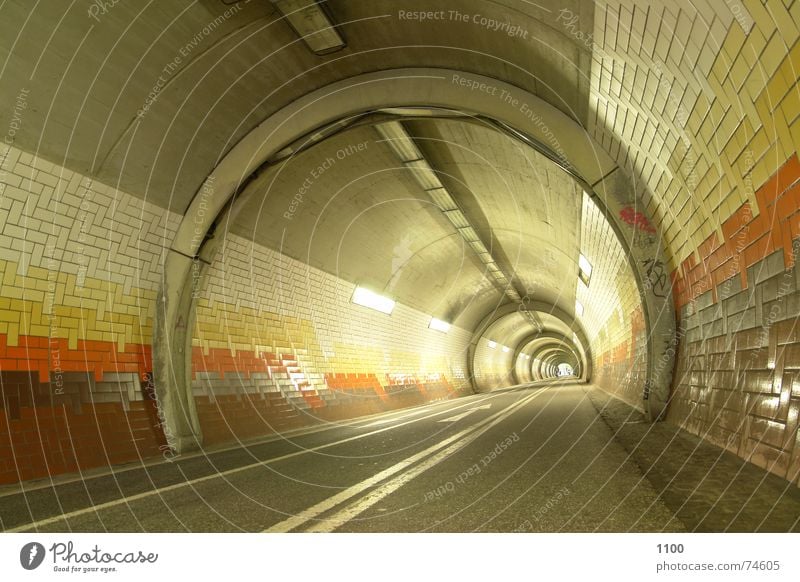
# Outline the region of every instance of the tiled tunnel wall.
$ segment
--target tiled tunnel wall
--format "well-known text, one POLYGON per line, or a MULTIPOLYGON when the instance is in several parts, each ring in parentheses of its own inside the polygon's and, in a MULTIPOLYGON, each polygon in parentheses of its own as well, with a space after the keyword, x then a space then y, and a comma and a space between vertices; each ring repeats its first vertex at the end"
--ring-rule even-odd
POLYGON ((698 264, 692 259, 685 261, 675 275, 680 322, 681 346, 668 420, 800 485, 800 441, 798 433, 798 417, 800 413, 800 272, 796 265, 800 252, 800 181, 800 165, 794 157, 756 192, 758 216, 746 204, 724 223, 722 240, 713 235, 700 247, 698 264))
POLYGON ((792 370, 797 366, 793 335, 800 306, 791 285, 778 297, 782 284, 792 280, 792 241, 800 235, 799 199, 794 185, 798 177, 796 153, 800 148, 800 42, 800 1, 685 2, 633 3, 612 0, 596 4, 593 40, 589 127, 596 139, 644 186, 642 202, 665 240, 665 251, 670 258, 676 305, 685 334, 681 339, 668 419, 791 480, 797 480, 797 385, 792 370))
POLYGON ((466 372, 466 353, 471 333, 453 326, 447 334, 429 329, 430 316, 398 303, 391 316, 351 303, 353 284, 236 236, 229 236, 211 269, 199 302, 192 361, 193 383, 206 442, 248 437, 307 422, 309 415, 330 419, 344 418, 407 406, 471 391, 466 372))
POLYGON ((604 215, 592 200, 584 194, 581 225, 581 252, 586 256, 593 268, 588 286, 578 279, 576 297, 585 309, 582 321, 591 346, 593 374, 591 380, 597 386, 638 408, 642 407, 642 388, 646 372, 647 352, 642 306, 635 280, 626 253, 604 215))
POLYGON ((512 362, 515 346, 504 346, 502 337, 494 337, 491 326, 484 335, 477 343, 473 359, 473 371, 476 388, 482 391, 489 391, 497 388, 509 386, 515 382, 512 373, 512 362), (489 340, 496 342, 495 347, 490 347, 489 340), (508 347, 508 351, 504 351, 504 347, 508 347))
MULTIPOLYGON (((167 450, 151 383, 151 344, 154 306, 165 249, 170 243, 180 216, 9 146, 0 150, 0 387, 0 484, 160 455, 167 450)), ((224 255, 215 263, 199 304, 193 367, 195 392, 203 427, 210 443, 265 434, 276 428, 303 425, 310 412, 328 419, 343 418, 444 397, 467 389, 462 352, 470 335, 455 327, 446 335, 427 329, 427 316, 399 304, 391 317, 349 304, 352 285, 231 236, 224 255), (250 272, 250 253, 271 265, 272 272, 250 272), (311 303, 316 293, 327 300, 311 303)))
POLYGON ((0 484, 159 455, 165 444, 147 374, 152 370, 150 344, 153 309, 165 241, 170 241, 179 217, 152 205, 6 145, 0 151, 0 352, 0 484))

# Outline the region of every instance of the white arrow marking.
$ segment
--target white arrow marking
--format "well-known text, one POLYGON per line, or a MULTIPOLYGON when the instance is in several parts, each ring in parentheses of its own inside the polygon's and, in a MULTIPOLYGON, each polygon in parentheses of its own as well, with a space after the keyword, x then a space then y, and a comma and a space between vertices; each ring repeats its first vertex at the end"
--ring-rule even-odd
POLYGON ((472 408, 461 414, 438 421, 439 422, 454 422, 466 417, 475 411, 480 410, 485 410, 491 408, 491 404, 487 404, 479 407, 472 408))

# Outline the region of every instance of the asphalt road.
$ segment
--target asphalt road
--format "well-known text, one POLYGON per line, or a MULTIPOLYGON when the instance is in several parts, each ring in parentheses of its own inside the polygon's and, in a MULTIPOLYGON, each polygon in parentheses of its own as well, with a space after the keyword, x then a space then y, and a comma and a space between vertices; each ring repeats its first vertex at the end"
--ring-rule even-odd
POLYGON ((662 501, 597 412, 582 385, 561 383, 547 386, 531 385, 393 412, 232 449, 203 454, 53 485, 39 486, 0 496, 0 525, 4 531, 260 532, 265 531, 437 532, 638 531, 684 531, 684 525, 662 501))

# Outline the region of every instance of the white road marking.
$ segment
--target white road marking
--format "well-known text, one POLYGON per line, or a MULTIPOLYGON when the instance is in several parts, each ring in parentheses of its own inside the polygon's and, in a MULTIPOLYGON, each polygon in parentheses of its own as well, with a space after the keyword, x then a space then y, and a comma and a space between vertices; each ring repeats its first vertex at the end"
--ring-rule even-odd
MULTIPOLYGON (((425 416, 390 426, 315 447, 289 453, 259 462, 197 478, 168 486, 121 498, 111 501, 21 525, 4 531, 8 533, 21 532, 32 530, 71 518, 123 505, 153 496, 177 490, 181 488, 246 471, 252 469, 343 444, 384 432, 440 415, 450 411, 473 405, 472 401, 455 407, 437 411, 425 416)), ((502 394, 487 397, 493 398, 502 394)))
MULTIPOLYGON (((382 418, 368 424, 362 425, 356 428, 369 428, 375 426, 379 426, 424 413, 432 407, 438 404, 442 404, 445 402, 437 402, 423 407, 419 407, 409 412, 407 410, 405 413, 398 416, 394 416, 387 418, 382 418)), ((476 399, 469 403, 463 405, 466 406, 487 400, 490 396, 484 396, 486 397, 476 399)), ((390 415, 394 413, 386 413, 390 415)))
MULTIPOLYGON (((311 532, 331 532, 351 520, 413 479, 452 455, 504 420, 518 409, 510 410, 506 409, 486 420, 494 419, 489 424, 478 429, 404 473, 385 483, 361 499, 340 510, 332 516, 321 521, 306 531, 311 532)), ((524 402, 519 403, 519 407, 523 406, 545 392, 538 392, 524 402)))
POLYGON ((454 422, 462 419, 468 416, 477 410, 483 410, 491 408, 491 403, 483 406, 473 408, 462 413, 458 415, 437 421, 441 423, 446 422, 454 422))
MULTIPOLYGON (((475 431, 480 434, 486 431, 480 429, 490 423, 494 424, 502 420, 543 392, 538 391, 515 402, 489 417, 426 449, 409 457, 361 482, 354 485, 322 501, 298 514, 271 526, 264 532, 288 532, 300 526, 384 480, 406 469, 418 461, 431 457, 425 464, 425 470, 439 462, 454 450, 458 450, 473 440, 466 436, 475 431), (437 455, 436 453, 446 447, 446 450, 437 455), (453 447, 447 447, 453 443, 453 447)), ((383 487, 355 504, 359 506, 366 504, 359 513, 418 474, 414 468, 412 476, 406 479, 401 475, 385 485, 394 487, 373 500, 374 494, 383 491, 383 487)), ((349 519, 344 517, 336 518, 330 530, 337 527, 349 519)), ((330 531, 325 529, 327 520, 309 531, 330 531)), ((349 516, 355 506, 350 506, 342 511, 349 516)))

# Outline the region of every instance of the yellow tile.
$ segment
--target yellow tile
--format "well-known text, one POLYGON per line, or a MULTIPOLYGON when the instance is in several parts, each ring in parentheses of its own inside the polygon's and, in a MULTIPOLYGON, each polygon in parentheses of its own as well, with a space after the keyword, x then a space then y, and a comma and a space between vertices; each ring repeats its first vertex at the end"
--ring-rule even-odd
POLYGON ((7 337, 7 346, 14 347, 18 346, 19 327, 18 323, 8 322, 6 331, 7 337))
POLYGON ((21 314, 20 311, 2 310, 0 313, 0 321, 10 323, 19 323, 21 314))
POLYGON ((797 118, 790 128, 794 148, 796 152, 800 152, 800 118, 797 118))
POLYGON ((15 282, 16 276, 17 267, 17 263, 8 261, 10 262, 6 262, 5 269, 3 276, 2 284, 4 285, 13 286, 15 282))
POLYGON ((769 5, 772 21, 776 24, 780 35, 787 46, 791 46, 798 39, 798 29, 795 25, 788 11, 781 5, 777 3, 773 3, 769 5))
MULTIPOLYGON (((772 77, 767 84, 763 92, 763 93, 758 96, 765 98, 771 111, 776 108, 788 91, 789 86, 783 74, 779 70, 772 77)), ((788 62, 787 58, 784 62, 788 62)))
POLYGON ((791 124, 800 113, 800 92, 797 88, 793 88, 793 90, 789 91, 781 102, 780 104, 780 108, 786 121, 791 124))
MULTIPOLYGON (((775 29, 775 23, 772 17, 764 7, 760 0, 744 0, 744 3, 749 13, 754 20, 757 27, 767 36, 775 29)), ((736 27, 741 30, 740 26, 736 27)))
POLYGON ((38 337, 48 337, 50 333, 50 329, 49 326, 39 325, 31 325, 29 331, 30 335, 38 337))

